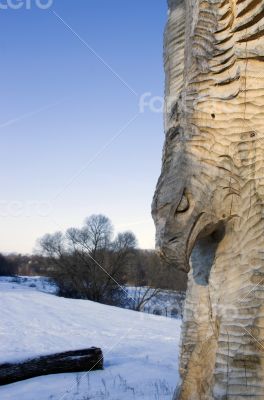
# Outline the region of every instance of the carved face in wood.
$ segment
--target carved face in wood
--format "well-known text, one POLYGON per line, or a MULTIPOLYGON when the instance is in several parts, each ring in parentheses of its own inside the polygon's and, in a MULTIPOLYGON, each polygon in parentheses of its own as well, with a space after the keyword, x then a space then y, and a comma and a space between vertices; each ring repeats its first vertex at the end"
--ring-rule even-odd
POLYGON ((251 192, 258 192, 258 196, 263 198, 263 186, 260 182, 259 172, 254 172, 254 165, 262 165, 263 155, 259 141, 261 136, 263 115, 262 110, 263 76, 260 72, 263 56, 263 31, 261 27, 263 12, 263 2, 257 1, 244 8, 245 1, 230 1, 221 3, 213 1, 200 2, 194 1, 189 3, 197 6, 185 9, 186 1, 171 0, 169 4, 170 10, 168 24, 166 31, 165 52, 166 89, 165 104, 170 103, 174 106, 165 116, 166 141, 164 150, 162 171, 153 201, 153 216, 157 230, 157 247, 168 261, 188 271, 189 258, 193 247, 198 239, 215 231, 220 224, 224 225, 233 217, 244 218, 246 208, 251 206, 240 197, 243 186, 245 192, 244 199, 251 196, 251 192), (174 94, 176 101, 169 101, 174 94), (187 24, 180 24, 185 19, 187 24))
POLYGON ((202 139, 202 135, 197 133, 188 139, 181 128, 176 136, 172 129, 167 135, 164 152, 162 172, 159 179, 153 202, 152 212, 157 228, 156 245, 164 259, 178 268, 187 271, 189 270, 189 258, 196 241, 201 238, 210 235, 226 222, 230 217, 230 204, 231 199, 229 195, 230 189, 230 173, 222 167, 221 157, 209 153, 202 139))

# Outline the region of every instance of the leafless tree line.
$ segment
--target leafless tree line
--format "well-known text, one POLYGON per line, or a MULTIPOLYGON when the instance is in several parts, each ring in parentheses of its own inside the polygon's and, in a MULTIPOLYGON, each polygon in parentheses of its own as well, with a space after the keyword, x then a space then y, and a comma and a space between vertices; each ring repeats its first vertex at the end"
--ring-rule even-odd
POLYGON ((38 241, 39 249, 50 275, 54 278, 59 288, 61 295, 66 296, 83 298, 107 304, 113 304, 120 303, 125 294, 123 287, 125 280, 125 267, 129 265, 133 257, 134 250, 136 246, 136 238, 132 232, 119 233, 116 237, 113 237, 113 227, 109 219, 102 215, 93 215, 86 220, 82 228, 69 228, 66 233, 58 232, 54 234, 47 234, 38 241))
POLYGON ((141 310, 153 297, 157 295, 160 289, 184 290, 186 285, 186 277, 181 275, 169 267, 162 264, 157 254, 152 250, 142 250, 137 248, 137 241, 135 235, 131 232, 118 233, 115 237, 112 222, 104 215, 93 215, 87 219, 81 228, 69 228, 66 233, 58 232, 51 234, 47 234, 37 241, 37 253, 31 256, 15 255, 9 255, 6 259, 8 263, 3 265, 1 274, 1 256, 0 260, 0 274, 11 275, 15 273, 22 275, 44 275, 55 280, 61 296, 87 299, 107 304, 122 305, 127 301, 127 286, 135 287, 133 294, 135 298, 132 304, 135 310, 141 310), (11 265, 16 265, 16 269, 12 269, 11 265))

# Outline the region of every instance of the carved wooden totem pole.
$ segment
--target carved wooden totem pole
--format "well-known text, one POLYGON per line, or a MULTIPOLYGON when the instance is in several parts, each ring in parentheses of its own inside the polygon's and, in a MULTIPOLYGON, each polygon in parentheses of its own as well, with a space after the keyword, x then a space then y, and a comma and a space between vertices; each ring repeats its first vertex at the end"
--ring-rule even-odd
POLYGON ((166 75, 165 120, 166 139, 163 154, 163 166, 153 203, 153 215, 157 230, 157 246, 164 259, 177 268, 188 272, 188 287, 182 333, 180 370, 182 381, 175 398, 181 400, 219 400, 264 399, 264 0, 170 0, 168 22, 165 34, 164 58, 166 75))

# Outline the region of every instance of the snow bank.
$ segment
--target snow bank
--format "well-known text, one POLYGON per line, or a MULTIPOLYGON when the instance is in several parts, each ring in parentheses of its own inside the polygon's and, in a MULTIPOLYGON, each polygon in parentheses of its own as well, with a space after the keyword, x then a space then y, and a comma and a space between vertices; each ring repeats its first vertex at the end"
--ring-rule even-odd
POLYGON ((83 300, 74 300, 61 298, 37 291, 34 287, 22 286, 14 282, 0 281, 0 303, 1 315, 0 338, 0 362, 21 360, 41 354, 93 346, 102 347, 105 357, 105 370, 83 374, 64 374, 37 378, 0 388, 0 400, 53 400, 124 400, 161 400, 170 399, 178 380, 177 364, 180 321, 162 317, 155 316, 103 305, 83 300))

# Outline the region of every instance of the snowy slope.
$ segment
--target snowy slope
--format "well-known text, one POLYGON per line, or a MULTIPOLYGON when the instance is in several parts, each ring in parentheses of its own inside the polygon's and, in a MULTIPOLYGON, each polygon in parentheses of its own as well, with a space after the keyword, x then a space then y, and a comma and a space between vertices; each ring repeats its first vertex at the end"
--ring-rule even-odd
POLYGON ((10 286, 18 289, 17 283, 18 284, 20 288, 27 287, 40 291, 47 293, 53 294, 57 294, 58 289, 54 281, 51 279, 47 277, 39 276, 16 276, 14 277, 0 277, 0 282, 2 285, 1 287, 3 288, 3 284, 8 284, 9 289, 10 287, 9 283, 14 284, 10 286))
POLYGON ((0 337, 0 362, 25 359, 29 356, 93 346, 102 347, 105 357, 105 370, 86 374, 64 374, 37 378, 0 388, 0 400, 6 400, 119 400, 123 399, 130 400, 169 400, 178 381, 177 360, 180 325, 180 321, 97 304, 89 301, 66 299, 37 291, 32 287, 28 287, 0 280, 0 304, 1 314, 0 337))
MULTIPOLYGON (((185 298, 185 294, 184 292, 168 290, 159 290, 146 304, 141 311, 146 313, 165 316, 173 318, 181 319, 183 312, 185 298)), ((137 304, 138 299, 143 297, 145 291, 150 289, 147 287, 140 287, 126 286, 125 289, 128 294, 128 303, 126 308, 134 309, 135 303, 137 304)), ((151 289, 150 293, 148 293, 147 297, 154 293, 156 289, 151 289)))

